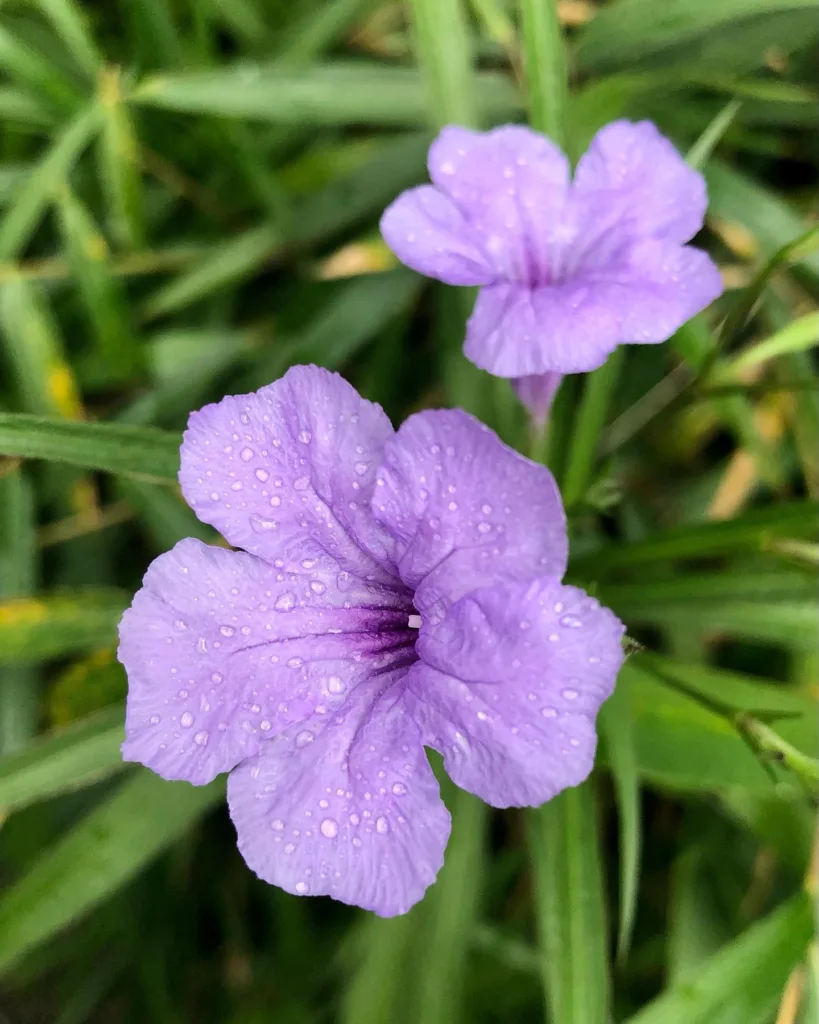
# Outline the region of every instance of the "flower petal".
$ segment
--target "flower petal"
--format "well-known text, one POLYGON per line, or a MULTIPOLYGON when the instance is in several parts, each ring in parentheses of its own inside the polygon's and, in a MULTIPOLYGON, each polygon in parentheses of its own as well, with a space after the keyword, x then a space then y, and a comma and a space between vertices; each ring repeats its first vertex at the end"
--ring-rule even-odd
POLYGON ((480 235, 468 222, 450 199, 431 186, 422 186, 403 193, 387 209, 381 218, 381 232, 388 245, 403 263, 420 273, 452 285, 477 285, 489 283, 497 278, 496 272, 484 254, 480 235))
POLYGON ((404 710, 400 682, 368 706, 361 705, 344 717, 327 722, 311 743, 300 730, 291 730, 265 746, 259 756, 235 769, 228 782, 228 798, 231 816, 237 829, 239 850, 253 871, 262 879, 297 895, 324 895, 388 916, 404 913, 420 899, 441 868, 451 823, 424 752, 417 729, 404 710))
POLYGON ((719 272, 705 252, 647 239, 627 247, 612 267, 552 286, 528 290, 516 285, 499 284, 481 290, 468 325, 464 353, 478 366, 498 376, 515 378, 533 374, 587 372, 600 366, 615 347, 622 343, 657 343, 667 340, 679 327, 721 294, 722 284, 719 272))
POLYGON ((262 742, 293 723, 322 710, 330 715, 362 681, 389 668, 397 670, 414 660, 415 634, 406 628, 410 598, 352 578, 321 551, 302 561, 281 561, 278 569, 252 555, 211 547, 188 538, 154 561, 121 624, 119 657, 129 676, 124 759, 142 762, 166 779, 183 779, 202 785, 257 752, 262 742))
POLYGON ((617 234, 631 239, 650 237, 681 244, 691 239, 702 227, 707 204, 706 186, 702 175, 688 165, 670 141, 650 122, 614 121, 600 130, 577 166, 572 189, 573 201, 585 211, 584 220, 592 232, 598 233, 601 216, 606 221, 617 220, 617 234))
POLYGON ((529 413, 533 423, 542 430, 548 420, 554 398, 564 375, 554 372, 549 372, 542 374, 524 376, 512 379, 512 386, 517 396, 529 413))
POLYGON ((425 411, 410 417, 386 446, 373 501, 374 514, 394 538, 392 554, 404 583, 415 590, 415 605, 422 615, 441 614, 445 605, 480 585, 502 580, 527 580, 545 573, 562 576, 568 559, 565 518, 557 486, 548 470, 506 447, 490 429, 461 410, 425 411))
POLYGON ((603 701, 611 694, 623 657, 620 643, 624 628, 614 615, 580 590, 545 577, 528 584, 497 584, 464 597, 450 608, 443 623, 422 629, 417 648, 421 659, 408 674, 407 704, 422 732, 424 743, 442 752, 451 779, 495 807, 537 805, 586 778, 593 764, 596 741, 594 719, 603 701))
POLYGON ((385 538, 370 514, 369 502, 383 445, 394 433, 382 408, 365 400, 340 376, 314 366, 296 366, 279 380, 253 394, 227 397, 192 414, 182 443, 180 479, 184 496, 201 520, 216 527, 230 543, 272 561, 284 551, 294 557, 301 546, 308 548, 308 558, 317 543, 350 572, 386 582, 391 574, 383 568, 385 538))
POLYGON ((566 157, 549 139, 523 126, 507 125, 483 134, 456 126, 445 127, 430 147, 428 162, 430 176, 435 185, 452 199, 482 239, 484 248, 501 276, 509 280, 532 283, 549 273, 553 249, 561 246, 560 216, 569 188, 569 166, 566 157))

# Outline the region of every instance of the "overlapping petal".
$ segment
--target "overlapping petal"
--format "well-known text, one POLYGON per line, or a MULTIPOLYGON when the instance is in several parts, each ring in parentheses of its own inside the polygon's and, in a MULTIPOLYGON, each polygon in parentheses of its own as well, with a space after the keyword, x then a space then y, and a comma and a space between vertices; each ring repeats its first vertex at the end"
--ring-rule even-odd
POLYGON ((119 656, 129 677, 124 757, 147 765, 163 777, 203 784, 257 752, 263 741, 315 712, 331 714, 361 682, 389 668, 397 670, 414 660, 414 634, 406 629, 409 597, 351 577, 324 553, 274 566, 252 555, 211 547, 188 538, 154 561, 121 624, 119 656))
POLYGON ((181 450, 180 481, 185 498, 201 520, 216 527, 230 543, 271 561, 285 553, 296 559, 304 547, 308 558, 317 545, 332 555, 344 568, 363 578, 389 582, 391 574, 383 562, 386 539, 371 517, 369 503, 383 446, 394 432, 382 408, 365 400, 340 376, 310 365, 291 368, 281 379, 253 394, 228 397, 191 415, 181 450))
POLYGON ((592 769, 596 742, 594 720, 601 703, 611 694, 622 659, 623 626, 616 617, 583 592, 549 577, 526 583, 499 584, 475 591, 453 605, 441 623, 422 627, 418 648, 421 659, 408 674, 407 704, 426 744, 442 752, 447 772, 457 784, 495 806, 539 805, 566 787, 579 784, 592 769))
POLYGON ((679 247, 648 239, 629 246, 614 267, 548 287, 529 290, 503 283, 482 289, 468 324, 465 353, 477 365, 500 377, 591 371, 601 365, 619 343, 660 343, 722 293, 721 275, 706 253, 691 247, 679 247))
POLYGON ((588 211, 585 220, 589 229, 594 230, 594 220, 605 211, 606 218, 617 219, 619 233, 631 239, 650 238, 680 244, 687 242, 701 229, 707 205, 707 191, 703 176, 687 164, 675 147, 648 120, 636 123, 621 120, 610 123, 599 131, 578 163, 572 188, 573 200, 588 211))
POLYGON ((409 418, 385 447, 383 463, 378 472, 372 511, 394 540, 391 555, 405 584, 415 589, 415 607, 424 615, 440 616, 447 605, 475 587, 502 580, 526 580, 542 574, 562 576, 568 559, 565 519, 557 487, 549 471, 506 447, 492 431, 459 409, 421 412, 409 418))
POLYGON ((330 720, 313 720, 310 730, 295 728, 268 744, 262 754, 238 767, 229 778, 228 799, 242 855, 259 877, 297 895, 324 895, 389 916, 403 913, 421 898, 441 867, 451 824, 424 752, 417 728, 404 708, 401 682, 384 676, 380 693, 369 706, 362 701, 330 720))
POLYGON ((485 255, 482 247, 483 241, 478 231, 473 228, 451 199, 429 186, 422 186, 403 193, 385 212, 381 221, 381 231, 387 243, 403 263, 420 273, 452 285, 466 286, 488 284, 496 279, 497 272, 485 255))

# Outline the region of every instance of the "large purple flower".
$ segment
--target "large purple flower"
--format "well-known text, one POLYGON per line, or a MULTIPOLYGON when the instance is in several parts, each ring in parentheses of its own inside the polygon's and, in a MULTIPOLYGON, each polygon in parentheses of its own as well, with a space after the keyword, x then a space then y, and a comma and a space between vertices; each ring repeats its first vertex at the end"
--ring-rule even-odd
POLYGON ((460 410, 417 413, 394 434, 386 415, 338 376, 314 367, 298 367, 255 394, 227 398, 192 414, 182 447, 181 488, 199 518, 220 530, 237 552, 186 539, 153 563, 121 624, 119 656, 130 678, 123 756, 143 763, 164 777, 202 784, 229 770, 228 799, 241 853, 258 876, 295 894, 325 894, 388 916, 404 912, 421 897, 441 866, 451 823, 423 747, 438 749, 453 780, 494 806, 537 805, 585 778, 593 765, 596 712, 611 691, 621 662, 622 624, 584 592, 561 583, 567 557, 566 522, 550 472, 506 448, 493 433, 460 410))
POLYGON ((386 210, 381 223, 383 237, 401 260, 415 270, 453 285, 482 286, 468 327, 464 353, 478 366, 498 376, 515 378, 541 374, 589 371, 601 365, 619 343, 660 343, 722 292, 720 274, 705 252, 685 245, 702 226, 707 203, 705 183, 651 123, 616 121, 601 129, 579 162, 572 182, 567 158, 551 141, 525 127, 506 126, 484 134, 453 126, 445 127, 429 149, 428 168, 433 184, 406 191, 386 210))

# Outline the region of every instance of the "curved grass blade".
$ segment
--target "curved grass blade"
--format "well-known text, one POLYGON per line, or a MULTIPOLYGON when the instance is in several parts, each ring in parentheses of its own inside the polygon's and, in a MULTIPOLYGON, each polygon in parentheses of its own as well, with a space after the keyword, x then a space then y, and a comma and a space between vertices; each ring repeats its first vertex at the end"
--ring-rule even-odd
POLYGON ((200 817, 224 797, 224 785, 221 780, 204 787, 193 787, 183 783, 169 783, 146 771, 140 771, 94 810, 51 848, 45 851, 29 872, 0 898, 0 972, 4 972, 29 952, 87 913, 100 902, 115 892, 189 829, 200 817))
POLYGON ((126 768, 119 751, 123 736, 123 708, 114 706, 75 723, 56 733, 37 740, 19 751, 0 760, 0 813, 7 814, 43 800, 88 786, 126 768))
POLYGON ((466 14, 461 0, 411 0, 417 57, 429 97, 433 123, 440 127, 450 123, 473 127, 477 122, 470 44, 467 28, 466 14))
POLYGON ((179 448, 181 441, 180 435, 148 427, 140 427, 121 424, 72 422, 12 413, 0 413, 0 454, 28 458, 43 459, 91 469, 175 483, 179 466, 179 448))
POLYGON ((33 663, 61 657, 74 652, 112 645, 116 639, 117 624, 131 597, 124 591, 111 588, 88 587, 37 598, 22 598, 0 601, 0 664, 17 663, 33 663))
POLYGON ((763 920, 751 927, 701 965, 695 976, 686 977, 628 1020, 626 1024, 762 1024, 770 1019, 790 973, 803 957, 814 932, 814 915, 812 902, 807 893, 800 893, 763 920))
POLYGON ((549 1019, 562 1024, 607 1024, 609 1008, 609 974, 602 870, 598 842, 595 800, 591 781, 578 787, 565 790, 546 804, 527 813, 529 850, 535 891, 535 915, 540 947, 541 967, 549 1019))

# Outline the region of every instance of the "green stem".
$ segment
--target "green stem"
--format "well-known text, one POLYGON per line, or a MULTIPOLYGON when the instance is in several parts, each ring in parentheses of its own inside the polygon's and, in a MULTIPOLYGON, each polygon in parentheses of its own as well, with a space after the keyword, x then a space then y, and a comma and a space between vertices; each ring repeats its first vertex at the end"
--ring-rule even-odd
POLYGON ((521 14, 529 103, 529 120, 531 125, 548 136, 565 151, 568 143, 567 120, 568 91, 566 63, 562 33, 557 10, 557 0, 521 0, 521 14))
POLYGON ((470 49, 466 17, 461 0, 410 0, 414 26, 416 55, 428 90, 432 120, 437 127, 454 123, 469 126, 478 124, 470 49))

